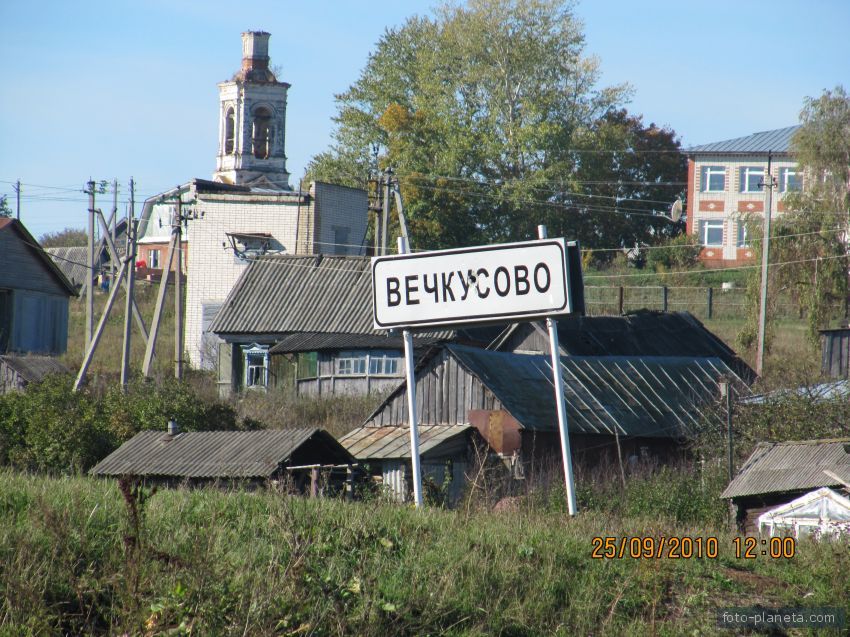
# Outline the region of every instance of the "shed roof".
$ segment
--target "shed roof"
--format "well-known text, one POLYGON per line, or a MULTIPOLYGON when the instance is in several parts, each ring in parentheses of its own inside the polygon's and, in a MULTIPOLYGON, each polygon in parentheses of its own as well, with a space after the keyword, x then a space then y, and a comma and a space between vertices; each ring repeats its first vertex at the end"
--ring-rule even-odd
MULTIPOLYGON (((748 392, 746 386, 722 360, 714 358, 604 356, 600 357, 561 356, 569 431, 578 433, 673 438, 688 436, 701 426, 703 418, 712 412, 704 407, 718 396, 717 380, 722 375, 737 381, 739 391, 748 392)), ((555 430, 557 421, 551 367, 548 356, 490 351, 456 345, 446 345, 442 351, 457 360, 459 365, 481 381, 523 428, 542 431, 555 430)), ((406 390, 406 383, 401 383, 367 420, 371 420, 397 396, 406 390)), ((417 374, 427 371, 426 360, 420 364, 417 374)))
POLYGON ((835 486, 841 483, 825 474, 824 470, 830 471, 850 483, 850 439, 820 440, 759 443, 736 476, 720 496, 726 498, 808 490, 826 486, 835 486))
MULTIPOLYGON (((364 426, 350 432, 340 439, 340 443, 358 460, 397 459, 407 459, 411 457, 409 428, 389 426, 383 427, 368 427, 364 426)), ((469 425, 425 425, 419 427, 420 456, 437 455, 441 453, 441 446, 451 443, 453 438, 464 435, 473 428, 469 425)))
POLYGON ((74 286, 82 286, 85 282, 87 273, 89 269, 86 264, 88 256, 86 246, 79 247, 75 246, 73 247, 64 247, 46 248, 45 250, 59 269, 74 286))
MULTIPOLYGON (((285 336, 273 347, 269 350, 270 354, 275 354, 318 351, 323 350, 379 348, 398 349, 403 348, 403 339, 400 335, 376 334, 361 334, 310 332, 302 333, 298 332, 285 336)), ((417 339, 416 346, 426 346, 439 342, 440 338, 423 335, 417 339)))
POLYGON ((104 476, 129 475, 192 478, 269 478, 304 445, 310 441, 318 442, 327 452, 320 463, 335 464, 353 460, 345 449, 328 433, 320 429, 295 429, 251 431, 217 431, 181 433, 173 436, 161 431, 141 431, 89 471, 91 474, 104 476))
POLYGON ((741 154, 766 153, 771 150, 774 154, 788 154, 791 149, 791 141, 794 134, 801 126, 795 125, 779 129, 759 132, 742 137, 690 147, 686 150, 686 154, 741 154))
POLYGON ((52 373, 65 374, 69 373, 69 369, 57 359, 49 356, 37 356, 33 355, 23 356, 18 356, 6 354, 0 356, 0 360, 17 373, 22 378, 27 382, 36 382, 42 379, 47 375, 52 373))

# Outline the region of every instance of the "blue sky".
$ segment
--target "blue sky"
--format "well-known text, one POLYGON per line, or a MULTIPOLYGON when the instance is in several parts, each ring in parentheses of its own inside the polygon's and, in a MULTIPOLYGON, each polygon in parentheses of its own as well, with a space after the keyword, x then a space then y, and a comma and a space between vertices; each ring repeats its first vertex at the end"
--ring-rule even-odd
MULTIPOLYGON (((84 227, 86 202, 80 191, 88 178, 127 181, 134 176, 140 199, 196 177, 210 178, 217 148, 217 83, 230 77, 240 64, 242 30, 269 30, 272 64, 282 67, 281 79, 290 83, 287 130, 288 167, 295 185, 310 158, 328 147, 333 129, 334 95, 346 89, 355 79, 385 28, 401 25, 409 15, 430 13, 434 2, 373 0, 369 2, 223 2, 219 0, 59 1, 30 2, 11 0, 0 3, 0 73, 5 87, 0 100, 0 194, 7 194, 14 209, 13 180, 22 180, 22 220, 36 236, 68 226, 84 227)), ((654 0, 583 0, 574 11, 585 24, 586 53, 600 58, 603 85, 629 82, 634 90, 628 109, 650 121, 672 127, 687 145, 711 142, 796 123, 803 99, 840 84, 850 88, 850 3, 843 0, 713 0, 709 2, 654 0)))

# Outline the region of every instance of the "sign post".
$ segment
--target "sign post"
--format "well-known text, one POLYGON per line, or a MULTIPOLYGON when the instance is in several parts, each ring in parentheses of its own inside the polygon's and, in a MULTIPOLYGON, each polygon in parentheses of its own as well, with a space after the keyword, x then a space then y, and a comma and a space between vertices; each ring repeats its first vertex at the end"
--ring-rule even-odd
POLYGON ((579 247, 576 242, 546 238, 546 228, 539 226, 540 240, 411 254, 404 238, 398 239, 399 255, 372 257, 374 325, 376 329, 402 329, 404 338, 407 391, 410 428, 414 495, 417 507, 422 507, 422 491, 414 368, 412 329, 442 327, 464 324, 498 323, 546 319, 549 331, 556 404, 570 515, 575 515, 576 507, 556 321, 551 317, 581 311, 583 304, 579 247))

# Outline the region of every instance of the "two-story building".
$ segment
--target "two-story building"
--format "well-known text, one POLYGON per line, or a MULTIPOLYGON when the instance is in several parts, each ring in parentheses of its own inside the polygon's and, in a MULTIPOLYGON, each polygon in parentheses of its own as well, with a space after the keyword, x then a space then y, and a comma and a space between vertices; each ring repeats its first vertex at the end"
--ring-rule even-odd
POLYGON ((751 261, 754 255, 751 245, 753 237, 748 236, 747 218, 763 219, 769 195, 766 190, 768 163, 770 157, 770 174, 774 181, 771 216, 784 212, 783 200, 786 194, 801 189, 802 176, 791 153, 791 139, 800 126, 791 127, 756 133, 748 136, 696 146, 687 150, 688 160, 687 233, 695 236, 703 247, 700 257, 706 265, 729 266, 751 261))
POLYGON ((184 273, 186 277, 185 346, 192 366, 208 368, 215 367, 219 340, 207 329, 236 281, 253 258, 269 254, 313 254, 364 255, 369 201, 364 190, 316 182, 301 191, 290 188, 285 151, 286 108, 289 83, 279 81, 269 66, 268 44, 270 35, 264 32, 242 33, 242 66, 232 79, 219 84, 218 160, 212 180, 194 179, 170 191, 151 197, 145 203, 139 226, 139 257, 150 268, 163 268, 179 198, 183 218, 184 273))

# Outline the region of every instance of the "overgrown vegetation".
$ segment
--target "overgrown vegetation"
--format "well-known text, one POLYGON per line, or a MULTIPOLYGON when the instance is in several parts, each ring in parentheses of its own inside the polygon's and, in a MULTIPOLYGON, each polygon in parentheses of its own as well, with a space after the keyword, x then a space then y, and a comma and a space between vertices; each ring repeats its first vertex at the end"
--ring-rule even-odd
POLYGON ((801 542, 793 560, 736 560, 730 534, 715 526, 678 523, 663 512, 649 511, 636 516, 587 511, 574 520, 538 509, 499 514, 416 511, 399 506, 291 498, 275 492, 221 492, 213 489, 175 490, 122 496, 114 482, 77 478, 52 479, 0 473, 0 631, 4 634, 263 635, 534 635, 715 634, 715 608, 738 605, 848 607, 850 556, 844 544, 801 542), (592 537, 653 537, 718 536, 717 559, 591 559, 592 537), (131 507, 144 507, 136 518, 131 507))

